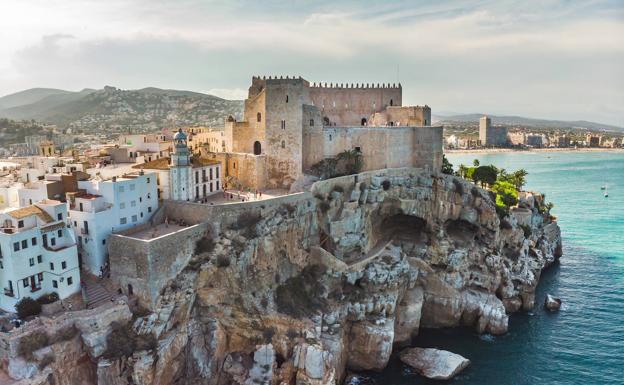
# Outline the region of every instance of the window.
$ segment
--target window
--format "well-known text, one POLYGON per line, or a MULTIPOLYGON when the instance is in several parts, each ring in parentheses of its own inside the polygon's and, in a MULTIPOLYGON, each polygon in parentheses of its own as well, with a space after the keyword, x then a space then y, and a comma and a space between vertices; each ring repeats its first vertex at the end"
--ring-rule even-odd
POLYGON ((134 191, 135 189, 135 184, 130 184, 130 191, 134 191))
POLYGON ((132 222, 137 222, 137 215, 133 215, 132 218, 132 222))
POLYGON ((289 101, 289 97, 290 96, 286 95, 286 103, 290 102, 289 101))
POLYGON ((261 143, 259 141, 255 141, 254 144, 253 149, 254 155, 260 155, 261 153, 261 143))
POLYGON ((20 249, 20 243, 18 242, 14 242, 14 251, 19 251, 20 249))
POLYGON ((285 141, 282 140, 281 143, 281 148, 285 148, 285 141))
POLYGON ((51 238, 50 242, 51 244, 51 246, 55 246, 56 242, 56 239, 55 238, 51 238))
POLYGON ((139 197, 139 202, 142 202, 142 197, 139 197))
POLYGON ((27 240, 23 240, 22 239, 21 244, 22 249, 26 249, 28 247, 28 243, 27 240))
POLYGON ((29 266, 31 266, 31 267, 35 265, 35 259, 33 258, 29 258, 29 266))
POLYGON ((310 119, 309 124, 309 126, 312 126, 310 127, 314 126, 314 120, 312 119, 310 119))
POLYGON ((26 278, 22 280, 23 282, 23 287, 27 287, 29 286, 29 282, 28 278, 26 278))
POLYGON ((261 114, 259 111, 257 114, 257 122, 261 122, 261 114))
POLYGON ((0 269, 3 269, 3 264, 1 260, 0 261, 0 269))
POLYGON ((236 169, 236 162, 233 162, 233 169, 236 169))
POLYGON ((120 224, 123 225, 127 223, 127 218, 125 217, 121 218, 120 219, 120 224))
POLYGON ((53 271, 54 271, 54 263, 52 262, 50 262, 50 270, 53 271))
POLYGON ((63 215, 62 213, 58 213, 57 215, 57 219, 59 220, 63 220, 63 215))
POLYGON ((82 201, 79 205, 79 211, 84 211, 83 206, 83 205, 82 201))
POLYGON ((32 246, 36 246, 37 244, 37 238, 35 237, 34 236, 31 240, 32 246))
POLYGON ((66 261, 62 261, 61 266, 62 270, 66 269, 67 267, 66 261))
POLYGON ((67 280, 67 285, 70 286, 73 284, 73 277, 68 277, 67 280))
POLYGON ((121 192, 124 192, 125 190, 124 186, 119 186, 119 190, 117 191, 121 192))
POLYGON ((219 170, 220 170, 218 166, 216 169, 215 167, 216 178, 219 178, 219 170))
POLYGON ((56 280, 53 280, 52 283, 53 288, 58 288, 58 284, 56 280))
POLYGON ((37 263, 40 263, 38 264, 42 263, 42 255, 38 255, 37 258, 37 263))
POLYGON ((43 273, 38 273, 37 276, 39 282, 43 281, 43 273))
POLYGON ((196 171, 195 174, 195 183, 199 183, 199 171, 196 171))
POLYGON ((393 106, 393 99, 390 99, 390 106, 393 106))
POLYGON ((209 170, 209 179, 212 180, 213 178, 213 170, 211 167, 209 170))
POLYGON ((152 211, 152 207, 148 207, 148 213, 151 213, 152 211))
POLYGON ((74 223, 74 227, 77 227, 77 222, 76 221, 72 222, 74 223))
POLYGON ((286 122, 285 120, 281 120, 281 128, 284 129, 286 128, 286 122))
POLYGON ((106 243, 106 239, 102 239, 102 245, 105 245, 106 243))
POLYGON ((121 202, 123 203, 120 203, 120 209, 125 209, 125 202, 121 202))
POLYGON ((63 237, 63 230, 61 229, 60 228, 57 232, 57 236, 60 238, 61 237, 63 237))
POLYGON ((147 177, 146 179, 146 183, 150 183, 150 177, 147 177))
POLYGON ((219 190, 219 181, 217 181, 216 184, 216 190, 219 190))
POLYGON ((18 228, 20 228, 24 227, 24 222, 23 220, 19 220, 18 223, 18 228))

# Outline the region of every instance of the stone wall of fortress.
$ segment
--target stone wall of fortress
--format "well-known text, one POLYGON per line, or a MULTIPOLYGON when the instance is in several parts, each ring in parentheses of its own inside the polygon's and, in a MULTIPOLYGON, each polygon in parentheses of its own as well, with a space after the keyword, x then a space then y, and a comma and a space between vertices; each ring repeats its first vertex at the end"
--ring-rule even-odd
POLYGON ((368 120, 372 114, 383 111, 388 106, 402 106, 402 90, 401 86, 391 85, 347 85, 342 84, 334 86, 313 86, 309 88, 310 97, 312 104, 318 108, 323 118, 328 117, 330 125, 345 126, 358 126, 362 125, 362 119, 368 120))

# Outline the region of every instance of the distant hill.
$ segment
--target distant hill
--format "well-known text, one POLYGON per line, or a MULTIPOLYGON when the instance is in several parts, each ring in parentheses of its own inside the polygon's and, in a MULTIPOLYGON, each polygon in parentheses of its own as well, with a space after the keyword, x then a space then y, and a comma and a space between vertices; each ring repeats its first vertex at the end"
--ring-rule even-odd
POLYGON ((470 114, 446 115, 434 116, 433 121, 445 122, 478 123, 480 118, 485 115, 489 116, 492 120, 492 124, 496 124, 514 126, 527 126, 539 128, 578 129, 584 129, 596 131, 609 131, 624 132, 624 128, 611 125, 582 120, 578 121, 566 121, 529 118, 517 116, 498 116, 476 113, 470 114))
POLYGON ((37 102, 47 97, 54 95, 62 95, 71 93, 70 91, 48 88, 34 88, 1 97, 0 98, 0 110, 33 103, 37 102))
POLYGON ((240 118, 242 114, 243 102, 226 100, 210 95, 195 92, 163 89, 153 87, 136 90, 123 90, 113 87, 107 86, 100 90, 86 89, 80 92, 46 89, 32 89, 0 98, 0 104, 4 100, 9 100, 7 108, 3 103, 0 107, 0 117, 17 120, 32 119, 40 122, 75 128, 86 132, 104 129, 130 129, 149 130, 175 126, 194 125, 214 126, 223 124, 223 118, 230 115, 240 118))

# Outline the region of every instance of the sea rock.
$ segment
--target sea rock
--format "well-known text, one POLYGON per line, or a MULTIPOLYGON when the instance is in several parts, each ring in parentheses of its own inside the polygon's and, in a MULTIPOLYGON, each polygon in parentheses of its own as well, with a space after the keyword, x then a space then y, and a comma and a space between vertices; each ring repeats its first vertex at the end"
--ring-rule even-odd
POLYGON ((430 379, 443 380, 451 379, 470 364, 470 360, 465 358, 460 355, 447 351, 430 348, 410 348, 402 351, 400 357, 401 361, 413 368, 420 374, 430 379))
POLYGON ((561 305, 562 302, 560 298, 555 297, 550 294, 547 294, 545 300, 544 306, 547 310, 552 311, 557 311, 560 309, 561 305))

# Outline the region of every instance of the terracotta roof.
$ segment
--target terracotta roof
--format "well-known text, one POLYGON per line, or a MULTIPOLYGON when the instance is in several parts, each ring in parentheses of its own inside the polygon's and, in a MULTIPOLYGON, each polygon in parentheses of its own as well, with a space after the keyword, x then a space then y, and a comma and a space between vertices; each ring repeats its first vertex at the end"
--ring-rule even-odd
MULTIPOLYGON (((169 168, 170 159, 168 156, 148 162, 132 166, 132 168, 137 169, 147 169, 168 170, 169 168)), ((191 159, 192 167, 203 167, 220 164, 220 162, 215 160, 204 157, 194 156, 191 159)))
POLYGON ((37 215, 43 222, 48 223, 55 221, 48 213, 36 206, 32 205, 30 206, 7 212, 7 214, 16 219, 22 219, 33 215, 37 215))
POLYGON ((137 169, 151 169, 164 170, 169 169, 169 158, 165 157, 154 160, 145 163, 132 166, 132 168, 137 169))

